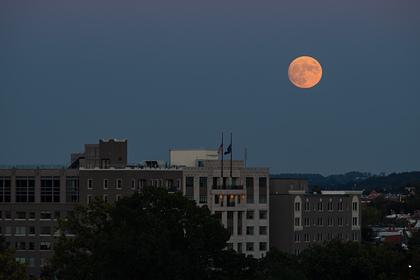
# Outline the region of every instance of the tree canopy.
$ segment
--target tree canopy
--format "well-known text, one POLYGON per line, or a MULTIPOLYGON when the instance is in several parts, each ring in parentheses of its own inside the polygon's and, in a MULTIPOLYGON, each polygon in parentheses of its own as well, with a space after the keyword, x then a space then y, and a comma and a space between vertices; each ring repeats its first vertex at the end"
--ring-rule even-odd
POLYGON ((13 251, 8 248, 3 238, 0 235, 0 280, 23 280, 27 279, 26 266, 23 264, 17 263, 14 256, 13 251))
POLYGON ((55 246, 55 253, 47 272, 50 276, 55 275, 62 279, 207 279, 216 271, 215 260, 219 259, 229 237, 228 233, 223 227, 218 219, 213 217, 207 207, 197 207, 193 201, 187 199, 180 194, 170 194, 159 188, 146 188, 142 193, 120 200, 113 206, 98 200, 92 203, 87 208, 79 207, 68 219, 61 222, 60 227, 62 234, 55 246))

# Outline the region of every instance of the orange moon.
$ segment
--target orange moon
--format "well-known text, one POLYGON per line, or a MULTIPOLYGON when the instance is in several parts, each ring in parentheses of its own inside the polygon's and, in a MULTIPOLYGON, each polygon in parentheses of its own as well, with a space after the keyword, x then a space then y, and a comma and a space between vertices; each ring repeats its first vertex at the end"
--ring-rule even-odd
POLYGON ((315 58, 308 56, 300 56, 292 61, 289 66, 288 71, 288 76, 290 81, 297 87, 305 89, 311 88, 318 84, 322 77, 322 69, 321 65, 315 58))

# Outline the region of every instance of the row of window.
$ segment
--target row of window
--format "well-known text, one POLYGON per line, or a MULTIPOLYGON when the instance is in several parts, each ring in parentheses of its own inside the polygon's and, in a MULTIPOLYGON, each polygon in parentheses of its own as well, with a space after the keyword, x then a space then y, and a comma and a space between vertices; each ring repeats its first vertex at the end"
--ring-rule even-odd
POLYGON ((18 251, 22 251, 27 250, 32 251, 36 250, 45 251, 52 250, 52 244, 51 242, 41 241, 39 244, 39 246, 35 246, 36 243, 34 242, 30 242, 18 241, 20 242, 15 242, 15 250, 18 251))
MULTIPOLYGON (((15 258, 16 262, 23 264, 29 267, 35 267, 35 258, 33 257, 17 257, 15 258)), ((40 258, 40 266, 43 267, 47 264, 47 259, 45 258, 40 258)))
MULTIPOLYGON (((303 226, 324 226, 324 220, 326 220, 326 226, 342 226, 344 225, 343 221, 344 221, 343 217, 332 217, 322 218, 324 217, 310 218, 307 217, 303 218, 303 226)), ((297 226, 302 226, 301 222, 302 222, 301 218, 299 217, 295 217, 294 221, 294 225, 297 226)), ((357 217, 353 217, 352 220, 352 226, 359 226, 359 222, 357 217)))
MULTIPOLYGON (((332 203, 334 202, 331 200, 326 202, 326 203, 322 201, 322 199, 321 198, 319 202, 314 203, 310 203, 308 200, 304 202, 304 206, 303 210, 306 211, 325 211, 323 210, 331 211, 335 211, 333 210, 340 211, 344 211, 343 202, 341 199, 336 203, 332 203), (333 206, 336 205, 336 207, 333 206), (326 204, 326 209, 325 207, 326 204)), ((352 210, 357 212, 358 208, 358 202, 353 202, 352 205, 352 210)), ((295 211, 300 211, 301 207, 301 203, 299 202, 295 202, 295 211)))
MULTIPOLYGON (((144 179, 137 180, 131 178, 129 187, 132 191, 137 189, 140 190, 147 186, 158 187, 164 187, 171 191, 178 191, 180 184, 180 179, 176 180, 170 179, 152 179, 148 180, 144 179)), ((124 186, 122 177, 114 180, 108 179, 103 179, 101 188, 105 190, 112 188, 119 190, 123 190, 124 186)), ((87 189, 91 190, 95 188, 95 180, 91 178, 87 179, 87 189)))
MULTIPOLYGON (((207 203, 208 183, 208 177, 198 177, 199 187, 199 203, 207 203)), ((258 177, 259 197, 258 202, 262 204, 267 203, 267 193, 268 195, 267 186, 267 177, 258 177)), ((254 177, 246 177, 245 184, 246 185, 246 203, 251 204, 255 203, 254 194, 254 177)), ((185 191, 185 196, 190 199, 194 201, 194 177, 188 176, 185 183, 186 188, 185 191)), ((240 187, 242 189, 243 186, 237 186, 237 182, 239 181, 239 178, 232 178, 232 188, 236 188, 240 187)), ((219 177, 213 177, 213 188, 219 188, 218 183, 219 177)), ((235 202, 229 200, 228 198, 226 203, 232 206, 235 202)), ((223 185, 224 187, 227 180, 225 176, 223 179, 223 185)), ((223 201, 215 197, 215 201, 223 201)), ((220 202, 214 202, 217 204, 220 202)), ((242 197, 243 200, 245 197, 242 197)))
MULTIPOLYGON (((61 180, 59 176, 41 176, 40 181, 40 193, 39 202, 60 202, 60 194, 61 180)), ((18 176, 15 180, 16 191, 15 192, 15 202, 20 203, 31 203, 35 202, 35 176, 18 176)), ((66 177, 66 202, 79 202, 79 181, 78 177, 66 177)), ((11 202, 11 177, 0 177, 0 202, 11 202)))
MULTIPOLYGON (((259 251, 267 251, 268 247, 268 246, 267 242, 260 242, 256 243, 252 242, 246 242, 245 245, 245 251, 248 252, 253 252, 255 244, 257 244, 259 247, 259 251)), ((240 242, 236 244, 236 251, 239 253, 243 253, 243 243, 240 242)), ((227 249, 230 250, 234 250, 234 243, 227 243, 227 249)))
MULTIPOLYGON (((268 230, 267 226, 259 226, 259 235, 267 235, 267 228, 268 230)), ((254 235, 254 226, 247 226, 246 231, 246 235, 254 235)))
POLYGON ((105 194, 101 196, 97 196, 87 195, 87 202, 88 204, 92 203, 94 199, 98 199, 99 198, 106 203, 112 203, 120 200, 123 196, 121 195, 115 195, 115 201, 112 200, 108 194, 105 194))
MULTIPOLYGON (((334 239, 343 240, 343 233, 341 232, 336 233, 328 232, 326 234, 322 232, 313 233, 313 234, 309 233, 305 233, 295 232, 294 239, 295 242, 298 243, 302 241, 305 242, 315 242, 330 241, 334 239)), ((352 232, 352 241, 359 241, 359 233, 357 232, 352 232)), ((347 235, 347 240, 350 240, 348 233, 347 235)))
MULTIPOLYGON (((26 236, 26 235, 30 236, 34 236, 38 233, 35 226, 15 226, 13 232, 11 226, 5 226, 4 229, 4 233, 2 227, 0 227, 0 234, 7 236, 12 236, 10 235, 19 236, 26 236)), ((53 228, 49 226, 43 226, 39 227, 39 235, 42 235, 49 236, 53 234, 53 228)))
MULTIPOLYGON (((18 220, 35 220, 38 218, 36 212, 32 212, 18 211, 14 212, 14 216, 12 218, 12 212, 10 211, 0 211, 0 219, 13 220, 11 219, 18 220)), ((41 220, 45 220, 58 219, 62 216, 60 211, 53 211, 55 212, 47 211, 41 211, 39 214, 39 219, 41 220)))

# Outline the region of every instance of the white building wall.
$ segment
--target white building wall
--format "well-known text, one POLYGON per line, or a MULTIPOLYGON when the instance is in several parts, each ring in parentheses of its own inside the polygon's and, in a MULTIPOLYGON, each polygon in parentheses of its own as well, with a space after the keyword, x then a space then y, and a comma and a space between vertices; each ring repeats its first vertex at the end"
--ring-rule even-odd
MULTIPOLYGON (((220 169, 203 167, 184 168, 184 183, 183 190, 185 195, 185 187, 186 177, 194 177, 194 199, 198 205, 207 205, 212 213, 221 212, 221 222, 226 228, 228 223, 228 212, 233 211, 233 227, 232 234, 227 243, 231 243, 234 250, 238 251, 238 244, 242 245, 242 253, 258 258, 265 256, 269 249, 269 180, 268 169, 260 169, 242 168, 234 169, 232 173, 233 177, 239 178, 238 185, 242 185, 243 189, 212 189, 213 177, 219 178, 221 173, 220 169), (250 204, 246 203, 246 177, 252 177, 254 181, 254 203, 250 204), (199 185, 200 177, 207 177, 207 203, 199 203, 199 185), (259 203, 259 177, 266 177, 267 186, 267 192, 266 203, 259 203), (242 234, 238 234, 238 212, 242 212, 242 234), (235 206, 227 206, 227 198, 231 196, 235 198, 235 206), (252 226, 254 229, 253 235, 247 235, 247 227, 252 226), (253 219, 247 219, 247 211, 254 211, 254 215, 253 219), (260 236, 259 231, 261 226, 266 227, 266 234, 260 236), (266 219, 260 219, 260 210, 266 211, 266 219), (247 243, 253 243, 253 250, 247 251, 247 243), (215 203, 215 195, 220 201, 221 195, 224 203, 215 203), (265 250, 260 250, 260 243, 265 243, 265 250)), ((229 176, 230 170, 225 165, 224 172, 224 177, 229 176)))
POLYGON ((179 166, 192 167, 196 166, 197 159, 198 160, 217 160, 218 158, 218 151, 214 149, 199 149, 197 150, 170 150, 170 165, 173 166, 179 166))

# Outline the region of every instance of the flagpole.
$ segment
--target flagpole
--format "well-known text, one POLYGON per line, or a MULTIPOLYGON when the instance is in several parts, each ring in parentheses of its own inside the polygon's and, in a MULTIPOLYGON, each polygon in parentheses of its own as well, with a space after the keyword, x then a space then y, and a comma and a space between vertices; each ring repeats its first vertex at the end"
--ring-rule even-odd
POLYGON ((224 152, 223 136, 223 131, 222 133, 222 150, 221 155, 222 153, 221 166, 221 178, 222 182, 221 182, 222 184, 220 185, 224 186, 223 173, 223 168, 224 152))
POLYGON ((230 135, 230 144, 231 148, 230 159, 230 176, 232 179, 232 166, 233 152, 232 137, 232 132, 230 135))

